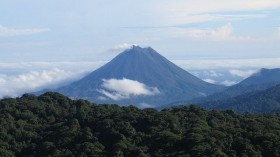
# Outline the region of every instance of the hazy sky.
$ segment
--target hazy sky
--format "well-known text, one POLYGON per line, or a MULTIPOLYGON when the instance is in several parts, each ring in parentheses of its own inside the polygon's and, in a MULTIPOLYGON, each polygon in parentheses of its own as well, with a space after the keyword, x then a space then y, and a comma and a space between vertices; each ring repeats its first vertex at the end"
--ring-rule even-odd
POLYGON ((8 84, 15 84, 15 90, 18 90, 18 85, 25 81, 22 91, 26 91, 27 86, 33 89, 48 85, 45 80, 50 84, 54 84, 65 79, 81 77, 85 72, 93 70, 107 61, 132 44, 138 44, 142 46, 150 46, 169 59, 186 69, 191 71, 209 82, 213 82, 233 81, 219 75, 213 75, 209 70, 216 73, 221 69, 227 69, 227 75, 223 72, 223 76, 238 76, 242 78, 247 76, 257 69, 264 67, 280 67, 280 0, 197 0, 193 1, 185 0, 120 0, 116 1, 108 0, 24 0, 0 0, 0 88, 8 88, 8 84), (215 81, 212 76, 219 78, 215 81), (58 79, 57 75, 64 76, 58 79))
POLYGON ((98 60, 102 56, 109 57, 115 54, 109 54, 112 49, 120 49, 127 44, 137 44, 145 46, 151 46, 170 59, 201 57, 205 58, 212 57, 225 58, 232 57, 237 58, 276 57, 280 57, 280 0, 198 0, 194 1, 184 0, 176 0, 172 1, 168 0, 120 0, 116 1, 102 0, 84 0, 82 1, 74 0, 1 0, 0 11, 0 58, 4 61, 40 61, 57 60, 61 61, 78 60, 98 60))

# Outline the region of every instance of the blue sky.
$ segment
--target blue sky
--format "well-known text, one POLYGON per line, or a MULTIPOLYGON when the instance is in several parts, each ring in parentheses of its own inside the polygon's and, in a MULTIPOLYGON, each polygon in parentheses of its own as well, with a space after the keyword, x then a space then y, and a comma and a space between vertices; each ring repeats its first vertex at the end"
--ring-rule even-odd
MULTIPOLYGON (((0 87, 5 88, 8 83, 17 86, 24 80, 28 86, 35 88, 22 87, 21 92, 36 90, 45 86, 54 85, 60 81, 76 79, 83 76, 87 72, 95 69, 105 63, 132 44, 137 44, 141 46, 150 46, 166 57, 187 70, 192 72, 203 79, 217 83, 221 83, 225 81, 237 82, 257 69, 264 67, 270 68, 279 67, 280 49, 280 0, 198 0, 194 1, 184 0, 154 0, 150 1, 144 0, 121 0, 117 1, 101 0, 85 0, 81 1, 73 0, 2 0, 0 7, 0 87), (48 84, 42 82, 36 84, 36 78, 49 80, 48 84), (211 75, 211 70, 223 76, 216 78, 211 75), (62 75, 66 75, 58 80, 56 75, 62 75), (8 81, 13 79, 17 81, 8 81)), ((13 91, 0 92, 3 95, 13 93, 13 91)))

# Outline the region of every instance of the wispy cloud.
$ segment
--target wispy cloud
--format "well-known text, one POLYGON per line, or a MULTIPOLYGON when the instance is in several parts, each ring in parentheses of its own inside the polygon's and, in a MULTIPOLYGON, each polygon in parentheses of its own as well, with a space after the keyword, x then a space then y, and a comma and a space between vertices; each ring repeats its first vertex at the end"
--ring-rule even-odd
POLYGON ((215 80, 211 79, 207 78, 209 79, 203 79, 204 81, 212 84, 215 84, 217 82, 215 80))
POLYGON ((111 49, 117 51, 122 51, 130 48, 134 45, 133 44, 124 43, 116 45, 111 49))
POLYGON ((267 14, 242 14, 238 13, 232 14, 228 14, 224 13, 226 14, 209 14, 213 16, 222 18, 223 20, 227 19, 236 20, 246 19, 259 18, 264 18, 268 16, 267 14))
POLYGON ((14 70, 19 71, 23 71, 30 70, 28 71, 46 70, 51 69, 58 68, 58 67, 62 69, 74 71, 78 72, 83 71, 83 72, 92 71, 107 63, 109 61, 95 61, 91 62, 87 61, 72 61, 74 62, 68 61, 62 61, 58 62, 1 62, 0 65, 0 70, 3 71, 14 70))
POLYGON ((210 22, 227 21, 231 21, 242 20, 251 19, 264 18, 268 16, 267 14, 253 14, 255 13, 249 14, 245 14, 235 13, 231 14, 225 13, 207 13, 203 12, 196 14, 188 13, 180 15, 180 14, 168 16, 170 19, 172 25, 164 25, 161 27, 159 26, 155 27, 141 27, 144 28, 156 28, 177 27, 181 27, 185 25, 202 23, 206 22, 210 22))
POLYGON ((217 72, 213 70, 209 70, 211 71, 204 71, 204 73, 205 73, 212 77, 219 77, 223 75, 223 74, 217 72))
POLYGON ((277 39, 280 39, 280 27, 277 27, 277 39))
POLYGON ((132 80, 124 78, 122 79, 103 79, 102 88, 104 89, 98 89, 98 91, 108 98, 115 100, 128 99, 134 96, 149 96, 156 95, 160 93, 158 89, 155 87, 150 87, 142 83, 135 80, 132 80))
MULTIPOLYGON (((233 0, 217 0, 213 1, 203 0, 192 1, 192 2, 184 0, 179 0, 175 3, 172 1, 167 1, 160 3, 153 8, 161 15, 165 15, 162 21, 166 23, 179 24, 193 23, 211 21, 215 21, 227 18, 221 14, 221 16, 216 16, 210 13, 214 13, 232 12, 245 11, 249 12, 250 11, 261 10, 272 9, 276 9, 280 7, 280 0, 257 0, 251 1, 237 0, 231 1, 233 0)), ((252 17, 246 16, 239 16, 238 18, 253 18, 259 17, 259 15, 251 16, 252 17)), ((238 17, 237 16, 230 16, 226 17, 230 20, 238 17)), ((228 15, 227 13, 224 14, 228 15)))
POLYGON ((246 78, 250 76, 256 72, 258 71, 256 70, 242 70, 233 69, 229 70, 229 73, 234 76, 238 76, 244 78, 246 78))
POLYGON ((192 70, 205 69, 203 70, 210 69, 251 69, 270 68, 275 68, 280 67, 280 58, 259 58, 255 59, 204 59, 184 60, 171 60, 175 63, 181 67, 188 70, 192 70))
POLYGON ((226 80, 220 83, 221 84, 227 86, 231 86, 236 84, 239 83, 234 81, 228 80, 226 80))
POLYGON ((7 27, 0 25, 0 36, 15 36, 28 35, 32 35, 42 33, 49 31, 51 30, 48 28, 39 28, 25 29, 21 29, 9 27, 7 27))
POLYGON ((114 46, 113 47, 101 52, 98 53, 99 57, 104 58, 111 58, 124 51, 128 49, 132 48, 133 45, 138 45, 136 44, 125 43, 122 43, 118 44, 114 46))
POLYGON ((174 36, 175 37, 186 37, 190 38, 206 40, 219 41, 244 41, 253 40, 253 38, 249 36, 240 36, 234 35, 233 29, 234 29, 231 23, 228 23, 220 27, 216 28, 199 29, 197 28, 189 29, 191 28, 175 28, 170 31, 170 35, 174 36))
MULTIPOLYGON (((250 69, 271 68, 275 68, 280 67, 280 58, 274 57, 276 58, 264 58, 242 59, 214 59, 210 58, 206 59, 193 59, 171 60, 171 61, 184 69, 189 70, 209 70, 204 72, 210 76, 217 77, 222 75, 212 70, 215 69, 250 69)), ((104 61, 95 61, 91 62, 87 61, 76 61, 70 62, 72 61, 50 62, 11 62, 7 63, 3 62, 0 63, 0 71, 12 71, 16 70, 20 71, 33 70, 33 71, 50 69, 57 68, 74 71, 82 71, 87 72, 92 71, 107 63, 109 61, 104 61)))

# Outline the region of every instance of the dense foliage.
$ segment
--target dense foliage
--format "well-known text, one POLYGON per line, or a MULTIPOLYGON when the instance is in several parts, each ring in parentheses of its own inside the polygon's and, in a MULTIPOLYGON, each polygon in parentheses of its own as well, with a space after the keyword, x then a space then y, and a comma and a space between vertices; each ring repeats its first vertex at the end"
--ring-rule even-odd
POLYGON ((210 156, 221 157, 228 156, 232 157, 237 156, 251 157, 270 156, 280 156, 280 114, 272 115, 253 115, 249 114, 241 115, 237 115, 231 111, 207 111, 194 105, 187 107, 179 107, 158 111, 154 109, 145 109, 141 110, 132 106, 126 107, 120 107, 116 105, 96 105, 83 100, 73 100, 56 93, 47 93, 38 97, 33 95, 24 95, 20 98, 13 99, 7 98, 0 101, 0 156, 38 156, 42 157, 47 156, 79 156, 83 157, 88 156, 161 156, 210 156))
POLYGON ((207 102, 201 105, 202 106, 209 109, 217 109, 221 110, 230 109, 236 111, 234 112, 242 113, 246 112, 255 113, 273 113, 280 112, 280 85, 277 85, 265 90, 252 92, 235 97, 223 100, 219 100, 215 101, 207 102))

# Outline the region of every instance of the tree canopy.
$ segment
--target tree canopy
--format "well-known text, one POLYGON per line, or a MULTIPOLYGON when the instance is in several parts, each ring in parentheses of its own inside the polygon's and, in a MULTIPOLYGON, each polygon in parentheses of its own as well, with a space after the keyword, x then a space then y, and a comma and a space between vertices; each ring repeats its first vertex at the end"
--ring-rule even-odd
POLYGON ((6 157, 15 156, 26 156, 30 157, 34 156, 46 157, 67 156, 71 157, 78 156, 84 157, 89 156, 139 156, 143 157, 156 156, 203 156, 228 157, 242 156, 250 157, 273 156, 280 156, 280 114, 269 115, 265 114, 260 115, 250 114, 237 115, 232 110, 220 111, 208 111, 194 105, 188 106, 175 107, 171 109, 164 109, 160 111, 153 109, 139 109, 133 106, 121 107, 117 105, 97 105, 84 100, 72 100, 60 94, 51 92, 38 96, 26 94, 19 98, 5 98, 0 101, 0 156, 6 157))

